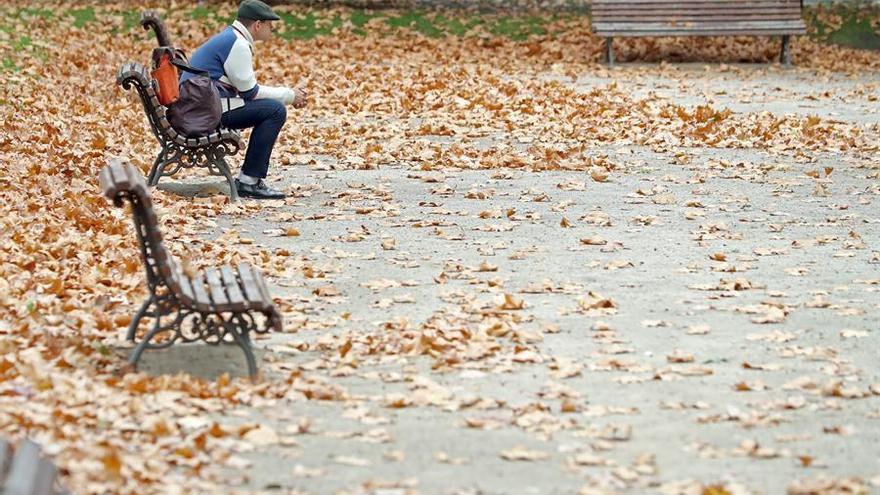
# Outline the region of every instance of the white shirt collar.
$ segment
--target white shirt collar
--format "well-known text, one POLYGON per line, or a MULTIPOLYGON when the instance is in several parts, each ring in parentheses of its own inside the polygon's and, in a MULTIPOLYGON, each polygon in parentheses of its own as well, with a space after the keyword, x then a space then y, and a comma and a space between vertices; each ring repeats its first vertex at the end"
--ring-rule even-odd
POLYGON ((251 34, 245 25, 236 19, 231 26, 236 29, 239 33, 243 35, 243 36, 249 44, 253 45, 254 41, 251 34))

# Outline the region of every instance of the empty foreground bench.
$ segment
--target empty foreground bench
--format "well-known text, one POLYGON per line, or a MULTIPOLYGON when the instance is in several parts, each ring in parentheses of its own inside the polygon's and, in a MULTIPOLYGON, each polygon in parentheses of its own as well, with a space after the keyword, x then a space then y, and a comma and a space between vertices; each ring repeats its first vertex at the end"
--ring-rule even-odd
POLYGON ((127 339, 134 342, 139 324, 144 317, 152 318, 152 325, 130 356, 129 363, 134 370, 144 349, 167 348, 177 341, 190 342, 201 340, 211 345, 231 340, 242 349, 246 357, 250 375, 255 378, 257 370, 249 336, 250 332, 264 333, 271 329, 282 331, 282 319, 270 297, 262 274, 248 263, 242 263, 235 267, 227 265, 202 271, 191 275, 185 274, 166 249, 145 181, 139 171, 130 164, 114 160, 100 171, 100 183, 105 196, 121 207, 126 199, 131 203, 135 227, 146 271, 149 295, 132 320, 127 333, 127 339), (153 338, 165 333, 168 337, 160 343, 153 343, 153 338))
POLYGON ((29 440, 25 440, 13 451, 12 446, 5 440, 0 440, 0 495, 46 495, 67 494, 68 492, 60 487, 58 479, 58 470, 52 462, 41 456, 39 446, 29 440))
POLYGON ((225 176, 229 184, 231 200, 236 201, 238 197, 233 178, 225 158, 235 154, 244 146, 239 133, 233 130, 221 128, 204 137, 188 137, 177 132, 170 124, 166 116, 166 108, 160 104, 156 95, 149 72, 144 66, 135 62, 127 62, 120 67, 117 74, 117 83, 127 90, 134 88, 139 96, 152 131, 161 147, 149 173, 148 180, 150 186, 155 186, 161 177, 171 176, 184 167, 205 167, 213 175, 225 176))
POLYGON ((610 64, 614 64, 613 37, 706 36, 752 35, 757 36, 782 35, 781 63, 790 65, 790 36, 806 34, 806 27, 802 18, 802 0, 592 0, 592 30, 599 36, 606 38, 605 59, 610 64))

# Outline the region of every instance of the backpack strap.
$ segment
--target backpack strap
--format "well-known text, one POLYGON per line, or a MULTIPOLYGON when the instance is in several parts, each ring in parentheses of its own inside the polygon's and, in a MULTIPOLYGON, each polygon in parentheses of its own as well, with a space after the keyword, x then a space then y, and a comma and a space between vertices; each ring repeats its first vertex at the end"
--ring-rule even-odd
POLYGON ((172 58, 171 63, 179 69, 193 74, 210 78, 210 74, 208 71, 196 68, 190 65, 181 59, 172 58))

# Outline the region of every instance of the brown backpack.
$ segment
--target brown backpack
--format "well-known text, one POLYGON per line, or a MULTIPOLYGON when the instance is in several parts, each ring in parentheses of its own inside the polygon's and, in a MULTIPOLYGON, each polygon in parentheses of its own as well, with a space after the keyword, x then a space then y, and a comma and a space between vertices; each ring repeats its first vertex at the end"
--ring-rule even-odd
POLYGON ((160 47, 153 50, 153 65, 157 65, 154 74, 163 69, 163 61, 166 68, 164 73, 160 73, 161 80, 154 75, 159 86, 157 93, 165 98, 169 103, 164 103, 161 96, 159 101, 167 106, 167 118, 174 129, 188 137, 198 137, 207 135, 215 131, 220 125, 222 111, 219 93, 207 71, 197 69, 186 63, 184 53, 170 47, 160 47), (196 75, 178 83, 176 89, 172 81, 177 82, 177 69, 196 75))

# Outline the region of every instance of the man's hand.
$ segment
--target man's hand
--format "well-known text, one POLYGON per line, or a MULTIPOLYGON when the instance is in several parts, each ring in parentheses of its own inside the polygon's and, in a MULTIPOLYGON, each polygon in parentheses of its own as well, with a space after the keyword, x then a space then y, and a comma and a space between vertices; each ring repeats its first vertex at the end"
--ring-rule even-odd
POLYGON ((307 104, 308 93, 305 89, 301 88, 296 88, 293 90, 294 96, 292 103, 295 108, 299 109, 304 108, 307 104))

